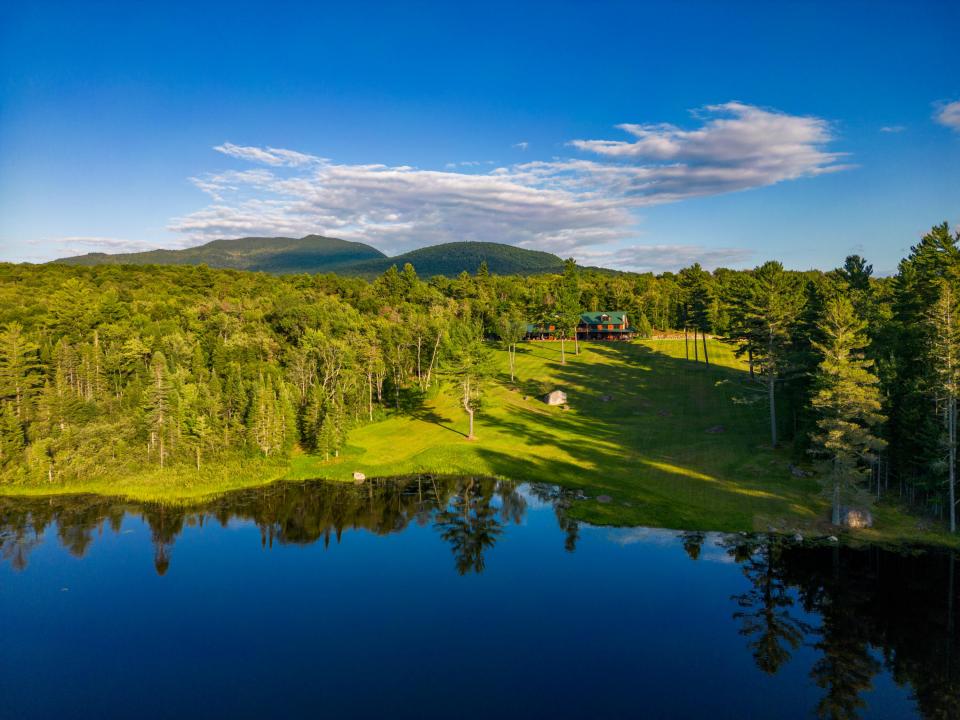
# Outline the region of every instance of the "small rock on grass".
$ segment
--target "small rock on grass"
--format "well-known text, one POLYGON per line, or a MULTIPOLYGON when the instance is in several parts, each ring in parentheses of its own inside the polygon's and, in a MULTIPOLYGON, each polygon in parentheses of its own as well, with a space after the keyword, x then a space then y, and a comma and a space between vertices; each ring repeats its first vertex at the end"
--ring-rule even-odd
POLYGON ((608 495, 603 494, 598 496, 596 498, 599 503, 606 504, 612 502, 612 497, 608 495))

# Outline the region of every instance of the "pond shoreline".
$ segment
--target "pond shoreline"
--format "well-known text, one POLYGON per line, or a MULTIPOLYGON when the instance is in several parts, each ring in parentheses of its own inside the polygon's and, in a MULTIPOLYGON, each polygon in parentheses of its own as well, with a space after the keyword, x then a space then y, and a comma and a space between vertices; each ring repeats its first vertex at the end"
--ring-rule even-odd
MULTIPOLYGON (((814 545, 875 546, 904 550, 915 547, 960 548, 960 539, 934 524, 927 530, 904 531, 904 520, 920 523, 921 519, 889 506, 873 509, 882 519, 894 515, 898 521, 893 528, 873 528, 856 530, 827 526, 825 522, 783 527, 731 527, 727 524, 712 524, 708 516, 703 518, 704 523, 683 527, 661 525, 644 520, 643 509, 620 502, 587 486, 570 486, 563 483, 532 481, 576 492, 578 496, 568 510, 571 517, 595 527, 618 528, 644 528, 676 532, 694 532, 736 534, 747 536, 776 536, 792 540, 800 534, 802 543, 814 545)), ((445 480, 461 477, 507 481, 515 479, 480 473, 411 473, 371 477, 357 483, 345 471, 342 477, 298 477, 294 463, 288 463, 285 470, 272 468, 281 474, 268 478, 252 479, 247 476, 229 485, 201 482, 189 485, 129 484, 134 478, 111 481, 95 481, 56 486, 20 485, 0 485, 0 500, 93 496, 133 503, 154 503, 171 507, 190 508, 237 493, 285 485, 295 486, 314 481, 341 483, 345 485, 407 481, 414 478, 445 480)), ((310 456, 299 456, 303 458, 319 460, 310 456)))

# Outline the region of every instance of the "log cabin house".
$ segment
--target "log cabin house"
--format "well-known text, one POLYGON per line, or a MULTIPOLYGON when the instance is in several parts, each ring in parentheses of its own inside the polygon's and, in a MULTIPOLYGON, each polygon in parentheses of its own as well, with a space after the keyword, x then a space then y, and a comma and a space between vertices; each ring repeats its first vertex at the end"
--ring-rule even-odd
MULTIPOLYGON (((577 340, 600 340, 605 341, 634 339, 636 333, 635 329, 631 327, 626 313, 621 311, 603 311, 597 312, 582 313, 577 328, 577 340)), ((527 324, 527 339, 536 340, 559 340, 559 330, 556 324, 551 323, 527 324)))

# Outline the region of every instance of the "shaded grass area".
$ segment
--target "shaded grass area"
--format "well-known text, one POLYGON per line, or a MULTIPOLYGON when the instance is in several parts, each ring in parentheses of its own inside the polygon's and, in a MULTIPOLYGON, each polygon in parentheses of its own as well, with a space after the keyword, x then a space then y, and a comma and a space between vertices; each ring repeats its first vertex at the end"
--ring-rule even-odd
MULTIPOLYGON (((323 463, 313 456, 295 457, 291 473, 295 478, 349 479, 356 469, 369 477, 423 473, 492 475, 522 481, 551 482, 582 489, 594 499, 575 505, 570 514, 592 523, 728 531, 776 530, 828 534, 828 504, 816 479, 793 477, 787 451, 770 449, 765 397, 727 344, 709 343, 711 367, 685 360, 684 340, 656 339, 636 343, 582 344, 582 352, 561 365, 559 343, 527 343, 517 350, 517 381, 511 389, 504 353, 500 359, 503 370, 477 416, 476 441, 466 441, 467 420, 449 392, 429 401, 416 416, 396 416, 352 432, 349 445, 337 460, 323 463), (569 409, 545 406, 538 397, 553 388, 567 391, 569 409)), ((879 514, 883 526, 869 533, 871 539, 932 539, 941 533, 919 531, 913 518, 887 508, 879 514)))
MULTIPOLYGON (((815 479, 793 477, 787 451, 769 448, 766 398, 727 344, 709 342, 711 367, 686 360, 683 339, 655 339, 633 343, 584 343, 579 357, 567 352, 567 365, 560 365, 560 343, 528 343, 518 347, 516 383, 509 382, 506 352, 496 351, 501 373, 490 386, 477 416, 476 440, 466 441, 467 418, 451 390, 420 400, 404 412, 354 430, 339 457, 328 461, 312 455, 297 455, 290 461, 235 461, 200 472, 180 469, 71 485, 67 488, 10 487, 17 495, 72 491, 122 495, 147 500, 181 501, 282 479, 351 480, 355 470, 370 478, 422 474, 498 476, 518 481, 547 482, 582 489, 593 499, 575 504, 570 515, 596 524, 641 525, 696 530, 740 531, 767 530, 829 534, 828 505, 815 479), (569 409, 546 406, 539 397, 552 388, 567 392, 569 409)), ((858 539, 944 541, 950 538, 940 530, 920 530, 915 519, 889 506, 876 510, 877 529, 855 533, 858 539)))

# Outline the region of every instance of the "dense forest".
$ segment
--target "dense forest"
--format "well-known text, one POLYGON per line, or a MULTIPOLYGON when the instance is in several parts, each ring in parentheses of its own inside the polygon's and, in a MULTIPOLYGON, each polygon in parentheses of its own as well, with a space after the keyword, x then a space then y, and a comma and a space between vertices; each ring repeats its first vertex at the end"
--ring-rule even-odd
POLYGON ((455 392, 471 417, 490 371, 491 346, 513 347, 528 321, 549 321, 571 337, 581 310, 625 310, 641 336, 663 331, 686 336, 690 362, 710 362, 704 337, 717 336, 733 344, 747 363, 770 414, 770 444, 792 448, 796 461, 824 463, 835 499, 861 493, 895 497, 953 524, 960 333, 956 327, 960 287, 960 236, 943 223, 923 237, 891 278, 874 278, 868 261, 853 255, 836 271, 790 271, 773 261, 748 271, 691 267, 663 275, 595 272, 568 261, 562 273, 523 277, 491 274, 483 263, 474 274, 421 279, 412 265, 392 266, 374 281, 331 274, 277 276, 196 266, 0 265, 0 477, 6 482, 54 482, 146 468, 192 467, 246 457, 283 458, 297 448, 329 457, 337 454, 351 427, 406 408, 429 393, 455 392))

